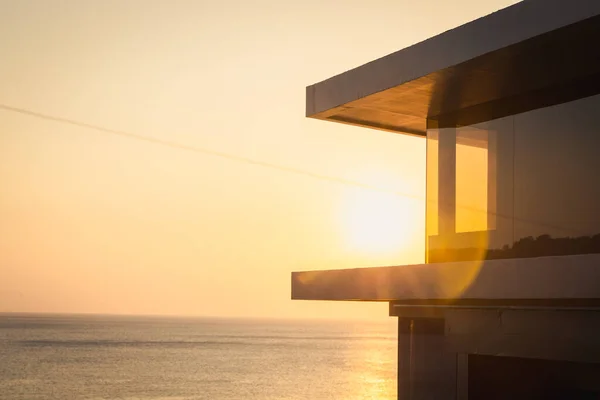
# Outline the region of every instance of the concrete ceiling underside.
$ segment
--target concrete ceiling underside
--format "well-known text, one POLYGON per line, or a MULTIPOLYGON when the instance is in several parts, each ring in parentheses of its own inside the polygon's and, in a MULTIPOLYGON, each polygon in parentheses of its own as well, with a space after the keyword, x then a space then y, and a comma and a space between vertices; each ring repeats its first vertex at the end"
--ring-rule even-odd
POLYGON ((307 117, 420 136, 424 136, 428 127, 464 126, 600 93, 600 55, 596 49, 600 39, 600 0, 567 1, 563 0, 527 0, 433 38, 307 88, 307 117))

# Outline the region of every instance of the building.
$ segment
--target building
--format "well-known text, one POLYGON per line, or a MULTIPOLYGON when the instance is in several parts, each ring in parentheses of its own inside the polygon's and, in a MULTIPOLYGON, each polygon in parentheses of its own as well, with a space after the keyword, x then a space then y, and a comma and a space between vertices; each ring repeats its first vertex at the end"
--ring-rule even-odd
POLYGON ((292 275, 292 299, 389 302, 389 315, 398 318, 398 399, 497 399, 600 398, 600 0, 527 0, 306 88, 307 117, 418 136, 427 141, 426 265, 297 272, 292 275))

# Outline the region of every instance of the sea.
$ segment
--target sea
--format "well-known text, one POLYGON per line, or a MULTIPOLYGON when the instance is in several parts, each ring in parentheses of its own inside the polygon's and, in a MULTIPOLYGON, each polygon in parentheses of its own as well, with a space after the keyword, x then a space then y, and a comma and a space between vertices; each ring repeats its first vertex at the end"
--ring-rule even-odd
POLYGON ((269 400, 367 400, 390 400, 396 398, 396 326, 392 319, 374 322, 253 320, 249 319, 179 318, 61 315, 0 314, 0 400, 73 399, 102 400, 239 400, 246 399, 269 400))

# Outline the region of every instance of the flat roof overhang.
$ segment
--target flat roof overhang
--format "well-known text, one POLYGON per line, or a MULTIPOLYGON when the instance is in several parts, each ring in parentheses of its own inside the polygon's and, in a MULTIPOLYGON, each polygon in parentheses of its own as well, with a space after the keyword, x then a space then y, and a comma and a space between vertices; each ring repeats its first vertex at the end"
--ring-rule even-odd
POLYGON ((600 57, 596 48, 600 40, 600 0, 526 0, 437 36, 306 88, 306 113, 307 117, 420 136, 424 136, 428 123, 434 127, 467 125, 576 99, 600 92, 600 57))
POLYGON ((502 301, 522 305, 535 300, 548 300, 564 304, 578 300, 600 299, 600 254, 461 262, 369 268, 296 272, 292 274, 291 288, 292 299, 297 300, 369 301, 390 302, 408 305, 435 305, 465 303, 502 301))

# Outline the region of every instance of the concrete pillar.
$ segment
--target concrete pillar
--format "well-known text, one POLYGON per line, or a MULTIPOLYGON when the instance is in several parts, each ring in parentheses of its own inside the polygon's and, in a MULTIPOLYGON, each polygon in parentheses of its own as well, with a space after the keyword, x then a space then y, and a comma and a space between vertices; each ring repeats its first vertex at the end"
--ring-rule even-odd
POLYGON ((456 400, 456 375, 457 359, 456 353, 446 353, 444 342, 444 320, 437 318, 399 318, 398 327, 398 400, 456 400))
POLYGON ((438 195, 439 235, 453 235, 456 231, 456 128, 447 128, 440 131, 439 135, 438 166, 438 195))

